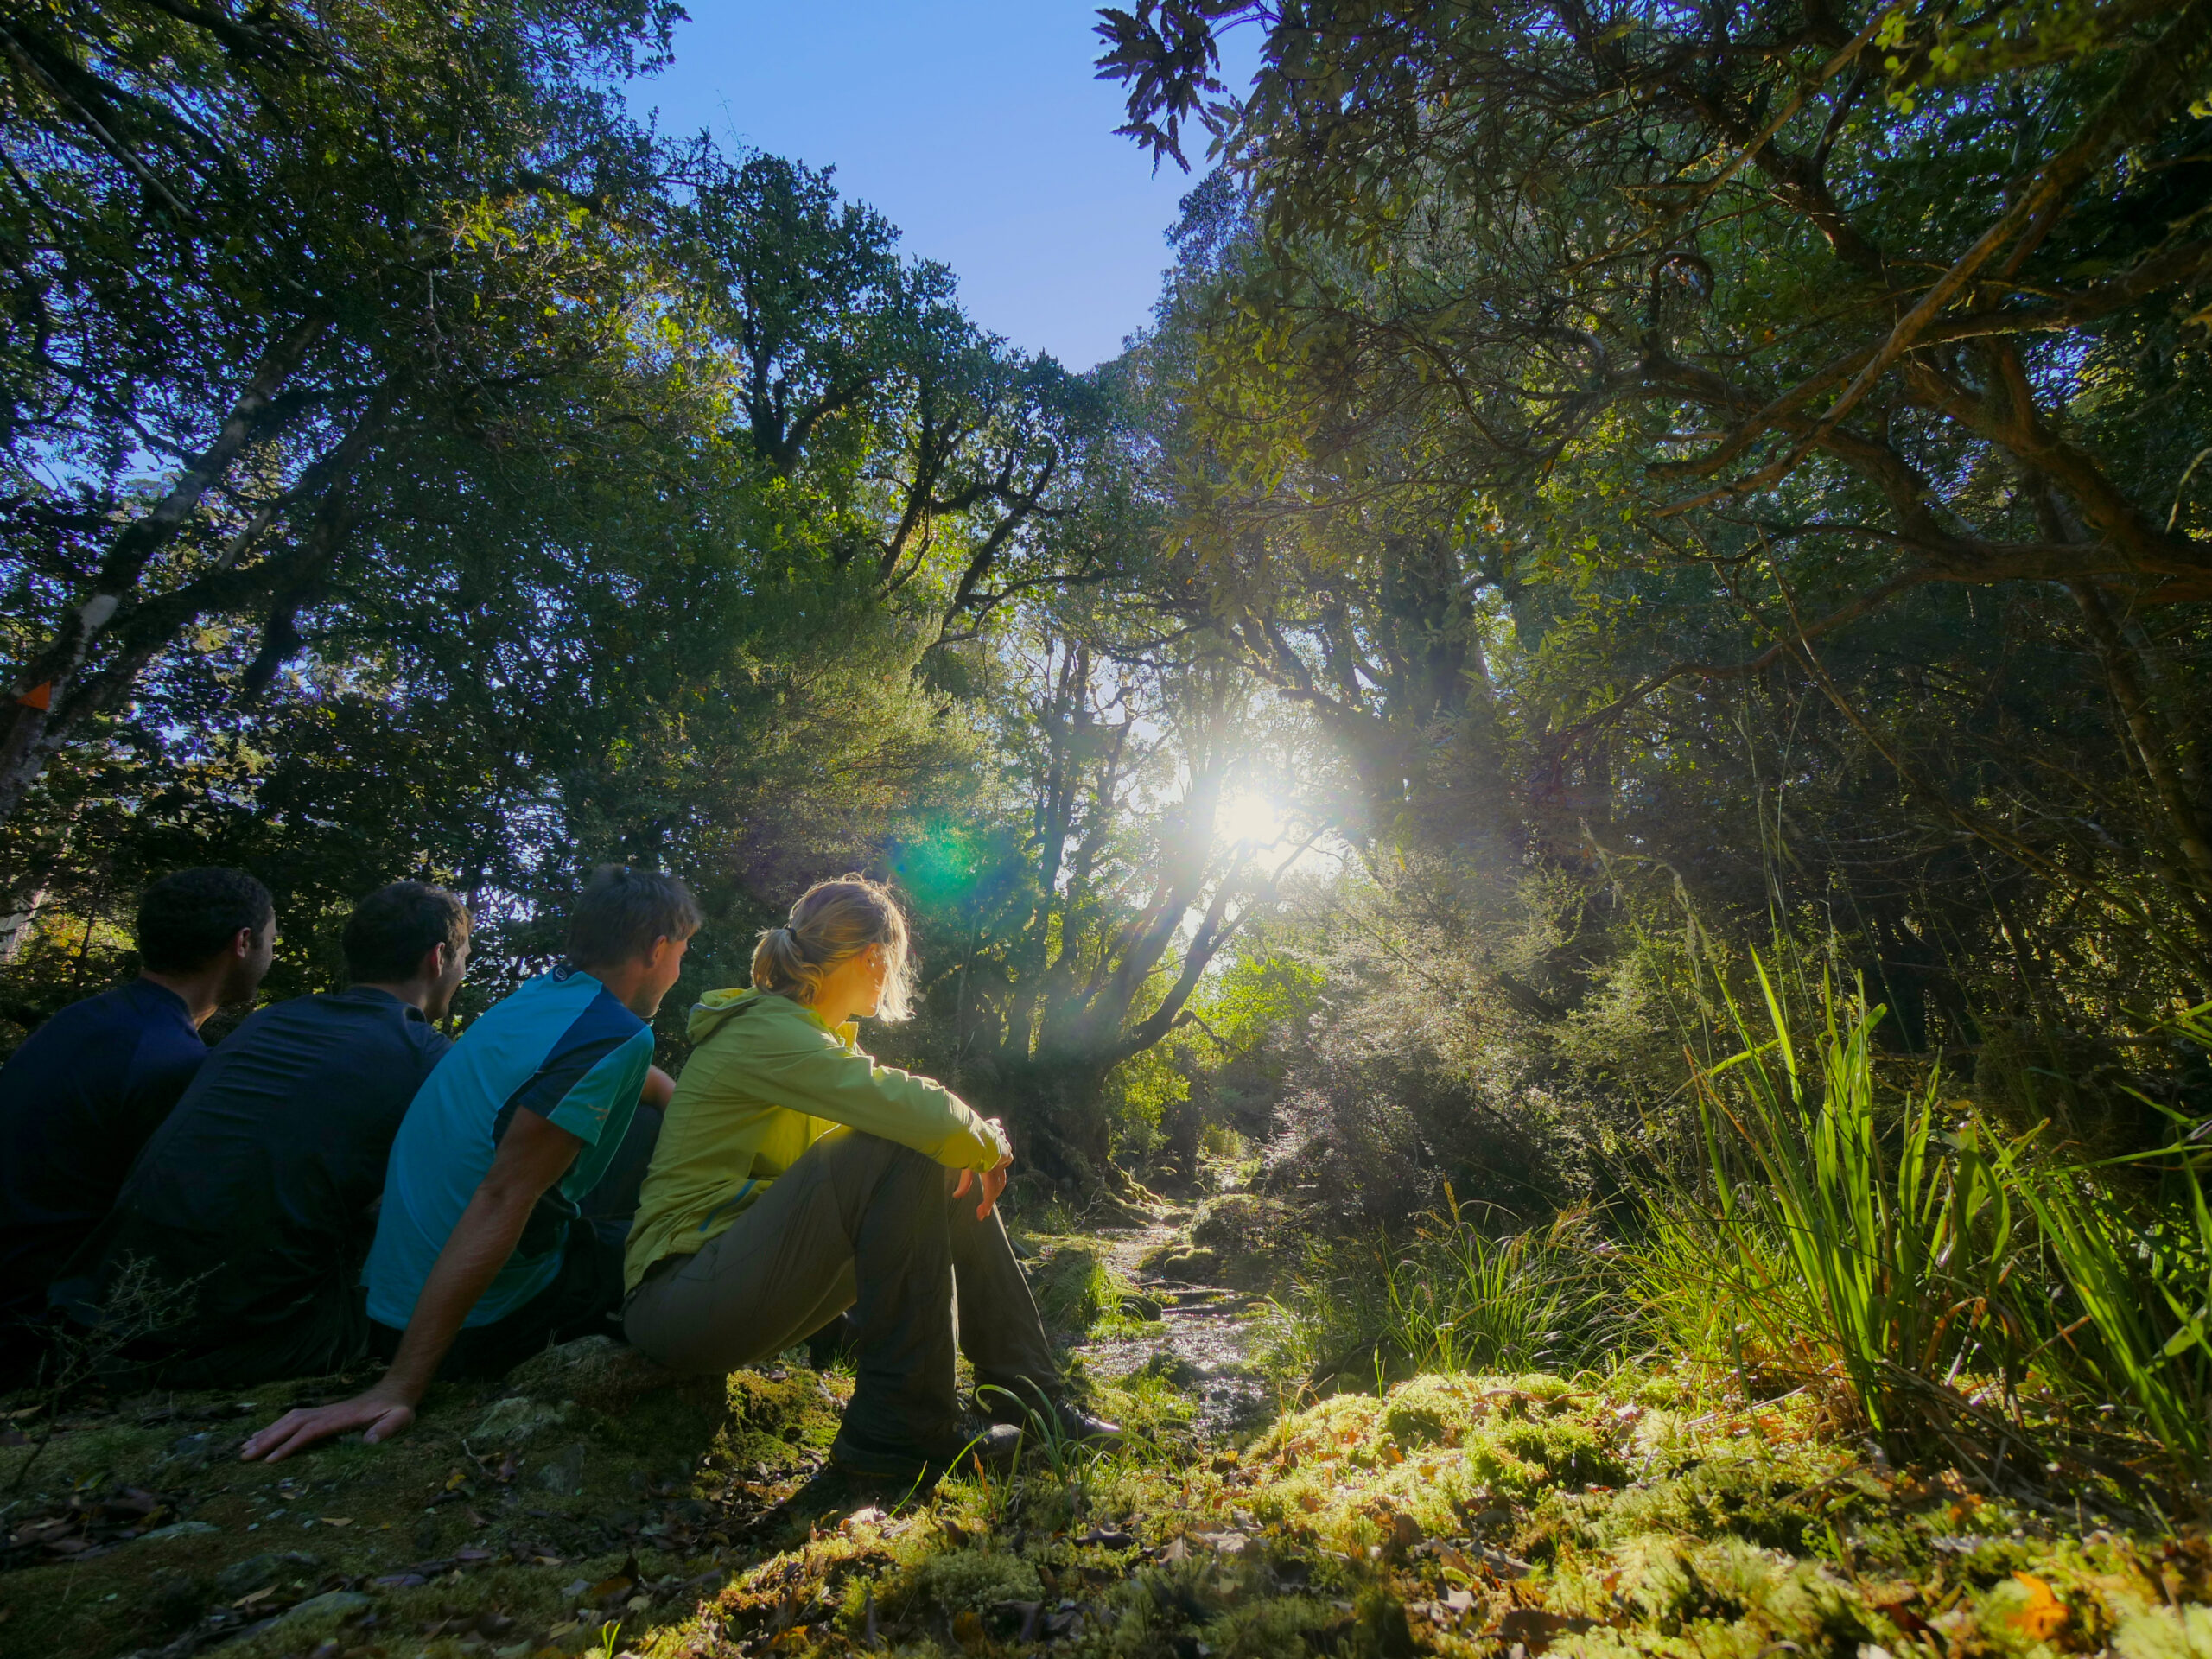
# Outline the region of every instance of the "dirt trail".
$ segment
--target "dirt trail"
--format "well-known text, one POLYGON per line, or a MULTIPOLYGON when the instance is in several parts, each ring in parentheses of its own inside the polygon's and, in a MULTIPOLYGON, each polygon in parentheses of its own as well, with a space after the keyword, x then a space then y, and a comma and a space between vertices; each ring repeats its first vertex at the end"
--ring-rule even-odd
POLYGON ((1115 1380, 1148 1366, 1186 1381, 1200 1397, 1200 1423, 1209 1430, 1235 1431, 1268 1414, 1274 1404, 1249 1355, 1264 1300, 1249 1293, 1217 1286, 1183 1284, 1144 1271, 1138 1264, 1154 1250, 1176 1240, 1189 1219, 1188 1212, 1176 1212, 1141 1229, 1101 1230, 1095 1236, 1104 1248, 1103 1261, 1110 1271, 1136 1286, 1147 1311, 1158 1310, 1143 1335, 1106 1338, 1079 1344, 1074 1349, 1094 1375, 1115 1380))

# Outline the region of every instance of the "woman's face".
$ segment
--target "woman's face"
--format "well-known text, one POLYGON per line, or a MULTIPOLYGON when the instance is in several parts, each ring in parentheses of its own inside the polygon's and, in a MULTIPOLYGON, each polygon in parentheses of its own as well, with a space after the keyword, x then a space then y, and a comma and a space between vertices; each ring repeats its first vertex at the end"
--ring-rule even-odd
POLYGON ((868 992, 867 1004, 858 1011, 864 1016, 873 1017, 878 1011, 889 976, 891 963, 889 947, 877 943, 866 948, 859 958, 861 976, 868 992))
POLYGON ((872 944, 844 960, 822 978, 810 1003, 824 1020, 834 1025, 851 1018, 873 1016, 878 1012, 889 976, 891 963, 888 948, 880 944, 872 944))

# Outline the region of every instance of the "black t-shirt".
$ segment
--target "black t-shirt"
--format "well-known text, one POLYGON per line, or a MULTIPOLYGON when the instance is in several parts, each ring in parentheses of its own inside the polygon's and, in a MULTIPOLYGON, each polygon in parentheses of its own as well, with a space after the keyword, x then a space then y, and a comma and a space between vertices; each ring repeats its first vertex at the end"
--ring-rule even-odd
POLYGON ((168 1285, 191 1283, 189 1324, 168 1334, 201 1351, 219 1347, 288 1319, 316 1297, 351 1295, 374 1229, 370 1208, 382 1193, 390 1146, 416 1090, 451 1046, 416 1009, 381 991, 357 986, 344 992, 291 999, 256 1014, 215 1049, 182 1100, 143 1150, 110 1216, 54 1289, 54 1300, 81 1318, 105 1305, 123 1264, 136 1257, 168 1285))
POLYGON ((209 1054, 181 997, 142 978, 63 1008, 31 1033, 0 1069, 0 1319, 43 1309, 48 1283, 108 1211, 141 1147, 177 1102, 209 1054))

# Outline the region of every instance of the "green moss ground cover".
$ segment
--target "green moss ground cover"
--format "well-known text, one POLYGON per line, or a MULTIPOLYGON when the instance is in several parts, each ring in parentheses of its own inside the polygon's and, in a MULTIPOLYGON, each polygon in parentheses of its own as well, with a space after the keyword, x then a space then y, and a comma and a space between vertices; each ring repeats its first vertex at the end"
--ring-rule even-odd
POLYGON ((1768 1403, 1735 1396, 1718 1380, 1627 1369, 1607 1377, 1422 1376, 1376 1395, 1338 1395, 1288 1412, 1240 1444, 1197 1438, 1191 1404, 1165 1365, 1098 1392, 1141 1430, 1121 1453, 1042 1446, 1017 1476, 954 1478, 927 1495, 858 1489, 821 1470, 846 1382, 791 1364, 735 1373, 720 1398, 662 1388, 626 1393, 620 1373, 550 1363, 482 1389, 442 1386, 412 1434, 382 1447, 342 1443, 270 1469, 228 1455, 243 1432, 302 1393, 144 1398, 71 1408, 45 1445, 35 1416, 12 1422, 29 1442, 0 1452, 8 1505, 0 1653, 225 1655, 232 1659, 522 1659, 542 1655, 1071 1654, 1182 1659, 1281 1655, 1667 1656, 1669 1659, 2115 1654, 2125 1659, 2212 1655, 2211 1559, 2197 1531, 2050 1473, 2008 1496, 1970 1472, 1891 1470, 1808 1393, 1768 1403))

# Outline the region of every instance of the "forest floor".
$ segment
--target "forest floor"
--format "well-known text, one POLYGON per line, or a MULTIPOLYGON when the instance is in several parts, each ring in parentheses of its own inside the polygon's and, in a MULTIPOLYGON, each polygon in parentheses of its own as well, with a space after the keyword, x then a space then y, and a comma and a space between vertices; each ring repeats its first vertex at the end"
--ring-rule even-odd
POLYGON ((274 1467, 236 1461, 241 1435, 292 1404, 337 1396, 347 1378, 216 1395, 0 1401, 0 1654, 161 1659, 531 1659, 881 1653, 1249 1659, 1295 1655, 1678 1659, 1898 1659, 1910 1653, 2015 1659, 2110 1652, 2123 1659, 2212 1659, 2211 1556, 2197 1528, 2100 1510, 2090 1491, 2004 1494, 1952 1468, 1897 1469, 1806 1395, 1747 1400, 1727 1382, 1645 1364, 1597 1377, 1436 1376, 1317 1400, 1269 1367, 1263 1262, 1228 1262, 1190 1247, 1176 1216, 1133 1231, 1030 1236, 1039 1298, 1102 1406, 1132 1425, 1132 1445, 1116 1453, 1048 1443, 1018 1477, 950 1478, 928 1494, 858 1489, 823 1466, 849 1379, 786 1363, 734 1373, 725 1389, 669 1388, 602 1338, 552 1352, 493 1386, 440 1385, 411 1433, 381 1447, 342 1442, 274 1467))

